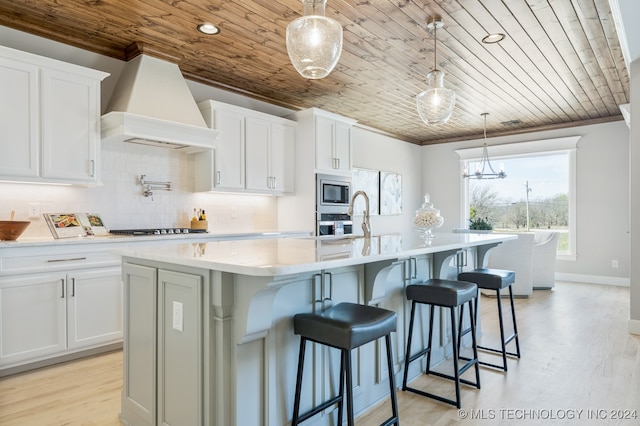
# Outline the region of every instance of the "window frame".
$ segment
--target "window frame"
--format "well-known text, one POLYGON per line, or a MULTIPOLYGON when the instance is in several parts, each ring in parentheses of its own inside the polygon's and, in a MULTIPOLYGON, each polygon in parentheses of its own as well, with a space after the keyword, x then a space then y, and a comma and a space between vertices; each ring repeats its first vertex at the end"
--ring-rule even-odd
MULTIPOLYGON (((556 259, 561 260, 576 260, 577 256, 576 216, 576 191, 577 187, 576 168, 576 154, 578 142, 582 136, 565 137, 495 145, 488 145, 489 157, 492 162, 512 158, 532 156, 541 156, 565 152, 568 156, 569 194, 569 246, 568 253, 557 254, 556 259)), ((478 162, 482 156, 483 146, 479 147, 458 149, 454 152, 459 156, 461 207, 460 216, 463 222, 462 226, 468 222, 469 210, 469 180, 463 177, 464 171, 470 162, 478 162)))

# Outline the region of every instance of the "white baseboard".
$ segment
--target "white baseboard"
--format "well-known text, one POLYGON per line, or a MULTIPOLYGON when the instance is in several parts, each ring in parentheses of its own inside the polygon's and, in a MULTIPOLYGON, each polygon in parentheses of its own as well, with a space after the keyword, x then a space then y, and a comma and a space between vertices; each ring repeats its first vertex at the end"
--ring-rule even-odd
POLYGON ((633 334, 640 335, 640 320, 635 320, 631 319, 629 320, 628 329, 629 333, 633 334))
POLYGON ((556 281, 563 281, 578 282, 609 285, 630 287, 630 279, 627 277, 612 277, 608 276, 588 275, 578 274, 560 273, 556 272, 555 277, 556 281))

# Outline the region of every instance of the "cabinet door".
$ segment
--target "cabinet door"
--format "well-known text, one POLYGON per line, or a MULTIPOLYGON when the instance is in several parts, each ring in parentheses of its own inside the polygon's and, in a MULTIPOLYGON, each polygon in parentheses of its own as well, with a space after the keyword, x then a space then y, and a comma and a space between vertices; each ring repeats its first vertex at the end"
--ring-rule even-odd
POLYGON ((321 170, 328 171, 335 170, 337 163, 334 153, 334 121, 327 118, 319 116, 315 118, 316 157, 316 169, 321 170))
POLYGON ((131 424, 156 425, 156 346, 157 284, 157 273, 155 268, 125 263, 123 267, 123 277, 125 297, 124 314, 125 319, 124 336, 124 374, 121 409, 123 418, 127 419, 131 424))
POLYGON ((214 124, 213 128, 222 132, 216 140, 216 145, 214 162, 215 166, 214 175, 214 184, 216 188, 223 189, 244 189, 245 185, 245 116, 239 113, 222 109, 217 109, 213 112, 214 116, 214 124))
POLYGON ((157 412, 159 425, 203 425, 203 366, 202 286, 202 276, 159 269, 158 274, 158 379, 157 412))
POLYGON ((94 270, 69 274, 67 279, 68 333, 69 348, 74 348, 90 346, 112 342, 116 342, 122 339, 122 284, 121 271, 119 267, 94 270))
POLYGON ((289 193, 294 192, 295 160, 295 126, 281 123, 272 123, 271 130, 271 174, 273 178, 273 183, 272 187, 276 192, 285 193, 289 193))
POLYGON ((66 301, 65 274, 48 274, 21 277, 0 279, 0 367, 26 360, 33 360, 66 350, 66 301))
POLYGON ((0 57, 0 153, 0 176, 7 177, 38 177, 38 165, 39 124, 38 97, 38 67, 6 58, 0 57))
POLYGON ((266 120, 253 117, 247 117, 245 130, 246 132, 246 189, 250 190, 265 191, 270 191, 272 188, 272 177, 270 165, 271 154, 270 149, 270 123, 266 120))
POLYGON ((335 168, 340 171, 350 172, 352 167, 351 164, 351 125, 335 121, 334 140, 334 157, 337 158, 337 163, 335 168))
POLYGON ((100 117, 99 94, 99 81, 74 74, 51 70, 42 69, 42 145, 43 153, 42 178, 68 181, 93 182, 97 180, 99 141, 99 121, 100 117))

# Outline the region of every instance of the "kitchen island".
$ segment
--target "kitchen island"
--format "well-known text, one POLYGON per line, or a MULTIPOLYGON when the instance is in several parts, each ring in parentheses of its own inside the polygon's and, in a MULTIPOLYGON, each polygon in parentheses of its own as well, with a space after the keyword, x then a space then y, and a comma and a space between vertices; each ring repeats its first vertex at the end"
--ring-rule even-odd
MULTIPOLYGON (((132 425, 181 424, 188 425, 286 425, 291 418, 299 340, 293 332, 292 317, 299 312, 319 312, 331 305, 345 301, 379 306, 398 312, 398 330, 393 337, 395 374, 401 373, 409 308, 404 296, 404 286, 433 277, 453 277, 458 271, 484 264, 487 251, 504 241, 517 237, 504 234, 439 234, 427 244, 417 233, 404 235, 384 235, 369 239, 348 237, 318 238, 282 238, 167 245, 149 250, 126 250, 122 251, 125 292, 124 380, 121 422, 132 425)), ((355 411, 361 412, 388 395, 388 388, 384 345, 373 342, 353 351, 355 411)), ((306 361, 301 411, 322 401, 337 390, 338 351, 314 344, 306 361)), ((447 355, 448 337, 447 327, 441 326, 436 339, 440 344, 431 357, 435 363, 447 355)), ((334 425, 335 408, 331 408, 311 422, 318 425, 334 425)), ((411 377, 419 374, 417 362, 411 377)))

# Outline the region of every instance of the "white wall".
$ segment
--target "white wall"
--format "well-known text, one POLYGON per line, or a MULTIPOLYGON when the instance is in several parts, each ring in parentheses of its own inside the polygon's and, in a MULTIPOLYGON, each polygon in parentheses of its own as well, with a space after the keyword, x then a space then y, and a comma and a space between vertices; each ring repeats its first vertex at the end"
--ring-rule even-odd
MULTIPOLYGON (((577 261, 558 261, 556 269, 558 273, 596 282, 624 282, 629 275, 629 177, 629 130, 624 121, 610 123, 487 139, 491 158, 491 145, 530 141, 577 135, 581 136, 576 154, 577 216, 577 261), (611 259, 619 259, 619 268, 611 268, 611 259)), ((466 227, 460 206, 461 192, 460 161, 454 150, 461 148, 476 147, 482 144, 481 139, 422 147, 422 179, 424 191, 431 193, 433 201, 441 210, 447 228, 466 227)))
POLYGON ((640 142, 640 113, 634 111, 640 111, 640 109, 634 110, 634 106, 640 106, 640 58, 631 63, 630 68, 631 96, 631 127, 629 160, 631 164, 630 183, 630 190, 629 194, 631 202, 630 208, 631 226, 630 257, 635 261, 631 264, 630 277, 630 320, 629 327, 630 331, 636 334, 640 334, 640 262, 637 261, 640 257, 640 166, 640 148, 638 145, 640 142))
MULTIPOLYGON (((366 129, 355 127, 352 134, 353 152, 353 167, 393 172, 402 174, 402 215, 371 216, 372 234, 398 233, 412 228, 412 219, 415 214, 416 209, 420 207, 422 200, 422 188, 420 176, 421 164, 420 152, 422 148, 366 129)), ((354 225, 360 233, 360 217, 356 217, 354 225)))

